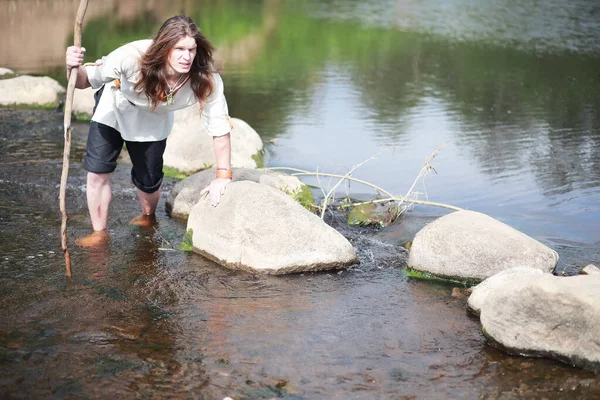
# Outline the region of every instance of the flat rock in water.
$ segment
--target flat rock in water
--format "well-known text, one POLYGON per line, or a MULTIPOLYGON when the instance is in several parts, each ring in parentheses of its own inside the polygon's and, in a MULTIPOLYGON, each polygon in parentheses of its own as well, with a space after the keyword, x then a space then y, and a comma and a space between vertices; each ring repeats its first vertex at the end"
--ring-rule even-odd
MULTIPOLYGON (((193 173, 216 165, 213 143, 213 137, 206 132, 206 126, 200 115, 200 106, 197 104, 175 112, 175 119, 173 128, 167 140, 167 145, 164 157, 164 165, 178 170, 184 173, 193 173)), ((263 149, 263 144, 262 140, 255 130, 242 120, 235 118, 230 118, 233 125, 231 133, 231 167, 258 168, 257 157, 263 149)))
POLYGON ((580 271, 581 274, 586 275, 600 275, 600 268, 592 264, 589 264, 580 271))
MULTIPOLYGON (((170 192, 167 198, 165 206, 168 214, 175 218, 187 219, 192 209, 200 199, 200 192, 212 182, 215 178, 216 169, 212 168, 207 170, 201 171, 177 183, 170 192)), ((271 171, 241 168, 234 168, 232 172, 233 174, 232 182, 243 181, 251 181, 267 185, 282 191, 288 194, 296 192, 305 186, 298 178, 285 174, 271 171)))
POLYGON ((497 288, 488 295, 481 309, 481 321, 484 333, 491 343, 510 353, 551 358, 600 373, 600 275, 564 277, 543 274, 509 282, 497 288))
POLYGON ((0 80, 0 105, 38 105, 42 106, 53 105, 57 105, 61 95, 66 90, 55 80, 48 77, 36 77, 24 75, 18 77, 0 80))
POLYGON ((228 268, 271 274, 282 274, 309 271, 315 271, 345 268, 359 261, 351 244, 338 232, 325 223, 317 216, 309 212, 284 193, 268 186, 248 181, 230 183, 218 207, 211 207, 209 199, 203 198, 194 206, 188 220, 187 229, 193 229, 192 241, 194 250, 228 268))
POLYGON ((469 310, 478 316, 482 306, 490 292, 494 290, 498 287, 515 280, 528 279, 528 275, 540 275, 544 273, 541 270, 532 268, 522 267, 517 267, 502 271, 485 280, 473 288, 472 292, 468 299, 467 305, 469 310))
POLYGON ((558 261, 558 254, 543 244, 507 225, 484 214, 472 211, 457 211, 442 217, 425 226, 414 238, 410 252, 408 264, 413 269, 442 277, 461 280, 483 280, 504 270, 516 267, 526 267, 538 269, 544 272, 552 272, 558 261))

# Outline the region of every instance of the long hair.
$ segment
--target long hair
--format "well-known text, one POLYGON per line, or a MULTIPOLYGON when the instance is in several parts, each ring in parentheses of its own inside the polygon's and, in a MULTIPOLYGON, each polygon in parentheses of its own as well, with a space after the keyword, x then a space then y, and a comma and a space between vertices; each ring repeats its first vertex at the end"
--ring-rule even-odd
POLYGON ((165 93, 169 91, 166 81, 165 66, 171 51, 179 40, 187 36, 194 38, 197 46, 197 52, 192 64, 189 76, 191 87, 198 101, 202 101, 213 91, 213 84, 210 74, 216 72, 213 62, 213 54, 214 48, 208 40, 199 30, 195 23, 187 16, 179 15, 170 18, 163 23, 152 43, 140 60, 140 77, 134 88, 141 93, 145 93, 151 102, 152 109, 156 108, 159 103, 166 100, 165 93))

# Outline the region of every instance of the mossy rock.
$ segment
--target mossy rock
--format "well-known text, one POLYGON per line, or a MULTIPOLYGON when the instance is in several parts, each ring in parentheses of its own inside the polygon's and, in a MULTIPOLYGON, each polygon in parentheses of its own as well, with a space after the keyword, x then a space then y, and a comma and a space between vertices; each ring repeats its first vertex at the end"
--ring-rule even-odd
POLYGON ((350 226, 376 226, 383 227, 389 224, 392 219, 390 217, 391 208, 389 207, 379 206, 373 203, 364 203, 355 207, 349 212, 347 221, 350 226))
POLYGON ((179 249, 184 251, 189 252, 193 251, 193 229, 188 229, 185 234, 182 242, 179 247, 179 249))

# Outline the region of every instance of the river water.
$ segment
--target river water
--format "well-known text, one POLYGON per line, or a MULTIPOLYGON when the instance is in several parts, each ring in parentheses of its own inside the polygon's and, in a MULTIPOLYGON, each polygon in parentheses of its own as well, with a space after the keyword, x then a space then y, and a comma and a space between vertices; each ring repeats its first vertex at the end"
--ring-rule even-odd
MULTIPOLYGON (((80 251, 71 241, 89 230, 85 200, 85 176, 82 167, 87 124, 75 126, 68 186, 69 236, 75 277, 66 282, 59 238, 58 188, 62 162, 62 114, 52 110, 0 109, 0 396, 7 398, 157 398, 413 399, 600 398, 600 377, 553 361, 508 356, 486 345, 478 320, 466 314, 464 299, 451 297, 452 287, 411 280, 402 271, 402 246, 425 224, 448 210, 417 205, 404 219, 381 231, 345 228, 342 222, 333 222, 356 246, 362 264, 343 272, 271 277, 228 271, 196 255, 177 251, 186 224, 167 218, 162 199, 157 229, 143 230, 126 225, 139 212, 127 165, 123 161, 113 176, 114 201, 111 210, 109 249, 80 251)), ((360 167, 354 175, 396 194, 406 193, 430 152, 447 143, 433 162, 436 172, 417 186, 420 197, 486 213, 549 245, 559 253, 561 270, 571 272, 590 262, 600 265, 600 82, 600 5, 593 1, 425 1, 154 1, 123 1, 91 2, 83 34, 90 61, 126 41, 151 36, 162 19, 181 11, 191 15, 218 48, 231 115, 246 120, 266 141, 266 164, 341 173, 384 149, 378 158, 360 167)), ((76 0, 0 2, 1 64, 22 73, 54 76, 64 83, 62 61, 77 4, 76 0)), ((354 198, 375 196, 371 189, 353 184, 348 190, 354 198)), ((176 182, 167 178, 165 192, 176 182)))

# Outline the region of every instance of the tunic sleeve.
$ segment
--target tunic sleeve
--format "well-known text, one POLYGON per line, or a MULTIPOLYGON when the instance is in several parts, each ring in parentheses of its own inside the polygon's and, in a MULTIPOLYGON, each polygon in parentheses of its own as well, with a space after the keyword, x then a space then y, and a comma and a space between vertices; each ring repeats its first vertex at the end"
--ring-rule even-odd
POLYGON ((128 76, 131 74, 136 62, 137 58, 140 54, 138 50, 133 46, 128 44, 118 48, 92 65, 85 66, 89 82, 94 89, 100 88, 103 84, 108 83, 116 79, 121 79, 123 75, 128 76))
POLYGON ((202 119, 204 119, 206 124, 208 134, 212 136, 222 136, 228 134, 233 128, 228 115, 228 108, 224 93, 224 87, 222 79, 219 74, 213 74, 214 86, 214 90, 207 98, 202 111, 202 119))

